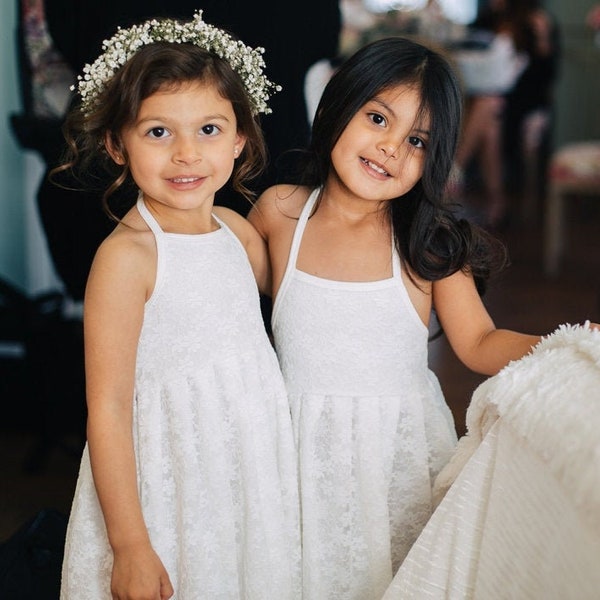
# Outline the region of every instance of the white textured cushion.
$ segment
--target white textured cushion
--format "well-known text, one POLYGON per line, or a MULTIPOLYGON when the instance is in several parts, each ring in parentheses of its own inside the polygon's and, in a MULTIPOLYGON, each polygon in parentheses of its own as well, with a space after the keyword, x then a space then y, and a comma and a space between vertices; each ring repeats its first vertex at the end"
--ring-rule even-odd
POLYGON ((468 434, 460 440, 454 458, 437 480, 441 493, 448 490, 419 538, 412 548, 384 596, 384 600, 466 600, 470 599, 561 600, 598 600, 600 591, 600 333, 585 326, 562 326, 555 332, 541 341, 531 354, 511 364, 476 389, 467 414, 468 434))

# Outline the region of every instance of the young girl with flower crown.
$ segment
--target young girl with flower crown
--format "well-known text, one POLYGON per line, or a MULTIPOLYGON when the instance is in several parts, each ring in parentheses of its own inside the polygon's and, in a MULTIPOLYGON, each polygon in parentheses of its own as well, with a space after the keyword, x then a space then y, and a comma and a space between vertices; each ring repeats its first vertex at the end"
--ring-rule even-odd
POLYGON ((231 210, 213 206, 215 194, 232 176, 235 189, 245 190, 244 181, 264 165, 265 151, 257 114, 268 111, 266 103, 275 86, 264 77, 261 49, 250 49, 224 32, 203 22, 199 11, 191 22, 151 21, 116 33, 79 83, 81 106, 70 115, 68 132, 74 159, 65 167, 82 168, 100 155, 115 175, 113 189, 132 179, 140 194, 98 250, 89 276, 84 305, 84 326, 89 439, 84 450, 66 538, 61 594, 62 600, 156 599, 300 599, 300 548, 295 448, 284 382, 260 313, 259 288, 265 292, 270 273, 264 241, 247 221, 231 210))
POLYGON ((248 216, 268 241, 272 265, 274 301, 272 319, 274 341, 287 384, 299 452, 304 600, 373 600, 381 598, 397 569, 432 512, 432 482, 453 452, 456 440, 454 424, 435 375, 429 370, 427 349, 431 315, 434 310, 455 352, 466 365, 480 373, 493 374, 530 351, 541 337, 496 328, 481 300, 478 288, 504 253, 485 232, 459 218, 444 201, 443 193, 450 169, 460 126, 462 100, 458 80, 443 56, 416 42, 392 37, 366 45, 337 70, 323 92, 313 124, 311 143, 300 166, 300 185, 278 185, 265 191, 248 216))

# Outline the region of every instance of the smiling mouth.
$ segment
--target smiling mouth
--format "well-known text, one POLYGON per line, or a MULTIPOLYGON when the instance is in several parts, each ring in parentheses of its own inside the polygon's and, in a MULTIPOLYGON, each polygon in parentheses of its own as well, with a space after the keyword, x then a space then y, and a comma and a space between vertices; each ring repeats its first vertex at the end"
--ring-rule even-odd
POLYGON ((174 183, 180 184, 191 183, 198 181, 201 178, 197 177, 175 177, 177 178, 173 178, 170 180, 174 183))
POLYGON ((391 176, 388 172, 378 165, 364 158, 361 158, 361 161, 365 164, 370 168, 378 173, 386 176, 391 177, 391 176))

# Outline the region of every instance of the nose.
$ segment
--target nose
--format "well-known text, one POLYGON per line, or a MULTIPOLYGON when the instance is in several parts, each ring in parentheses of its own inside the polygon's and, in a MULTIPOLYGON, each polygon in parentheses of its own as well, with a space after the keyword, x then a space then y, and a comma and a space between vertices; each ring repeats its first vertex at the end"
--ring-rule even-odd
POLYGON ((178 139, 173 150, 173 161, 180 164, 191 164, 200 160, 201 160, 201 154, 198 141, 186 136, 178 139))
POLYGON ((397 158, 398 156, 400 144, 396 140, 389 138, 385 138, 380 141, 378 145, 378 151, 383 154, 386 160, 389 158, 397 158))

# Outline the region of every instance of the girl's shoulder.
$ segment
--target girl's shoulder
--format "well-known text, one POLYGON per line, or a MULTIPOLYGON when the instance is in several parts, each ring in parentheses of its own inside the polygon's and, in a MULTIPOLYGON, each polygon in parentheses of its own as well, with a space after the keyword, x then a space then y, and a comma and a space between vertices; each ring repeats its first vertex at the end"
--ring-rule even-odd
POLYGON ((248 240, 248 237, 256 233, 253 227, 244 216, 232 209, 227 207, 214 205, 213 208, 213 214, 221 220, 240 240, 245 246, 248 240))
POLYGON ((231 228, 236 226, 240 222, 245 221, 244 217, 239 213, 232 209, 224 206, 218 205, 214 205, 212 211, 218 218, 231 228))
POLYGON ((137 209, 131 209, 115 227, 111 233, 102 241, 98 248, 94 259, 95 263, 112 272, 119 273, 130 271, 142 270, 146 265, 156 263, 156 245, 153 233, 137 212, 137 209))
POLYGON ((313 189, 303 186, 288 184, 277 184, 265 190, 260 196, 251 211, 253 217, 263 218, 268 221, 275 221, 279 222, 288 220, 297 221, 313 189))
POLYGON ((91 266, 86 287, 86 302, 95 302, 109 295, 112 306, 120 305, 124 311, 129 311, 136 302, 145 302, 150 296, 155 284, 157 263, 157 253, 154 235, 150 230, 141 230, 119 223, 98 248, 91 266))

